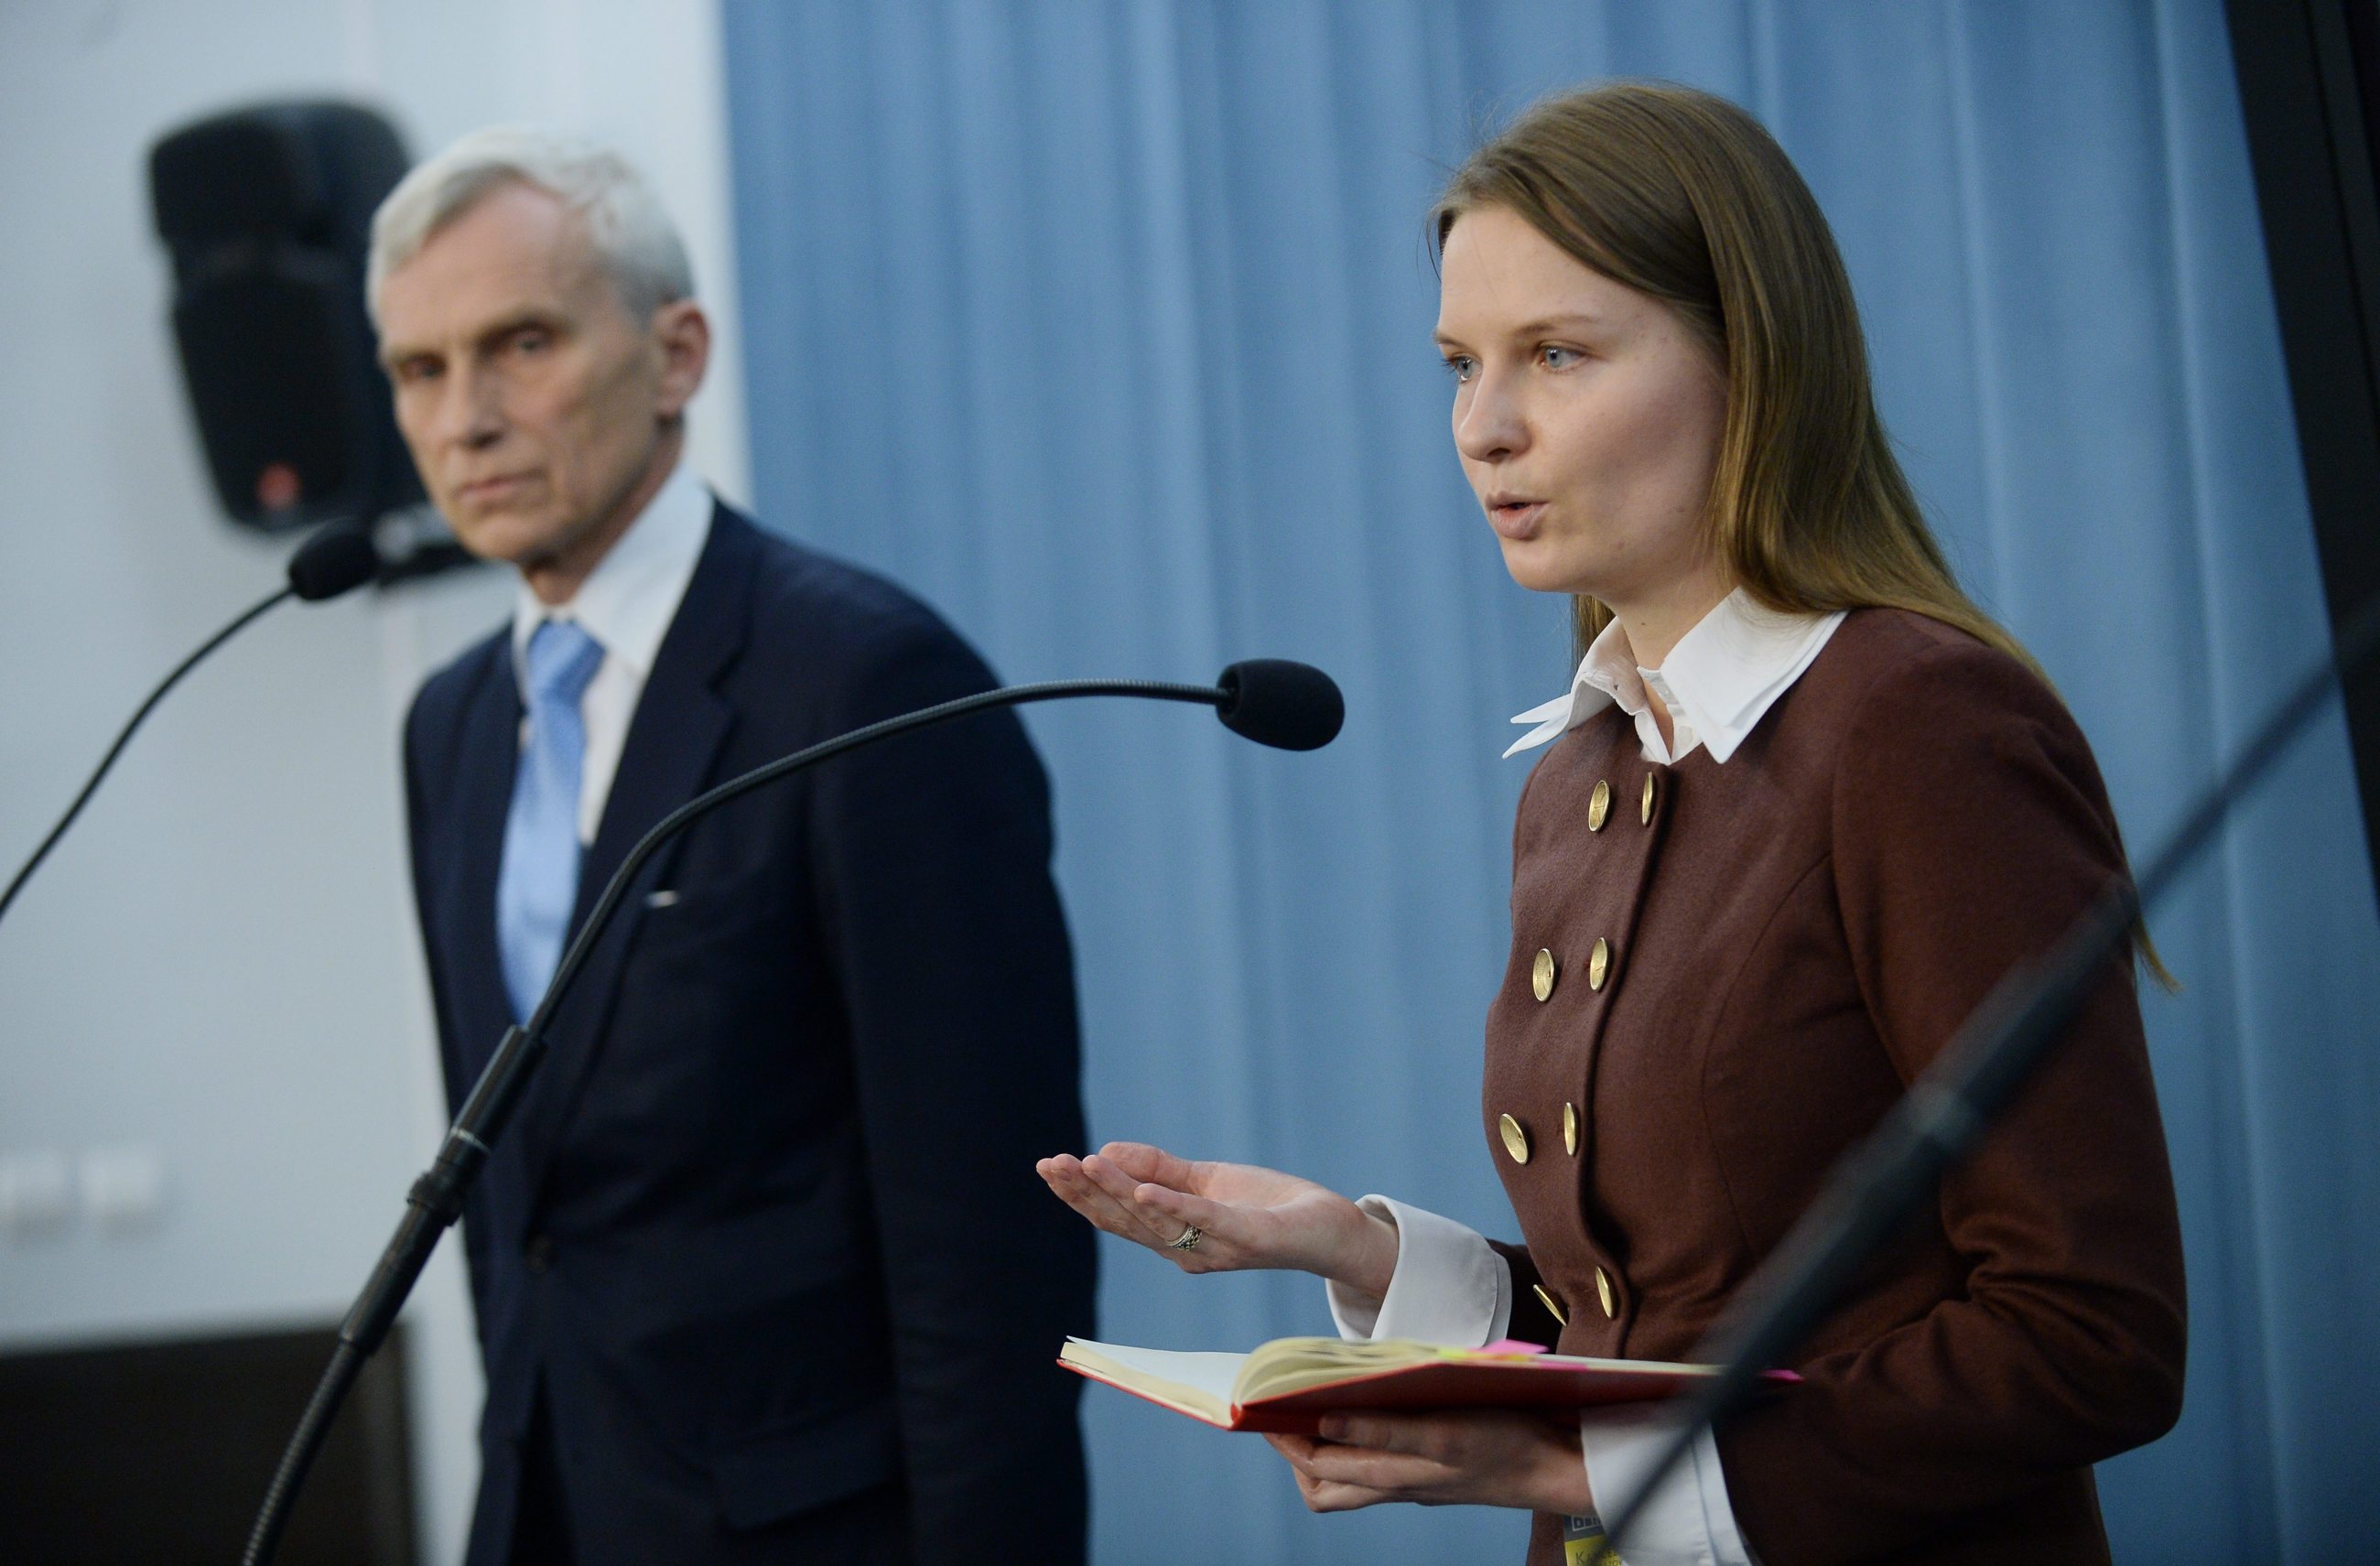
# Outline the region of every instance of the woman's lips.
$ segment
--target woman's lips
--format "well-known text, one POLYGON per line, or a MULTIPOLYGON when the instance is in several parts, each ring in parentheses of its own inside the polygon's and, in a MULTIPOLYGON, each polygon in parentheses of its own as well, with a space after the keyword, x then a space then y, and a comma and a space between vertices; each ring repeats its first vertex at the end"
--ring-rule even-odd
POLYGON ((1487 511, 1494 529, 1503 539, 1524 541, 1535 535, 1547 507, 1545 502, 1530 500, 1496 500, 1488 504, 1487 511))

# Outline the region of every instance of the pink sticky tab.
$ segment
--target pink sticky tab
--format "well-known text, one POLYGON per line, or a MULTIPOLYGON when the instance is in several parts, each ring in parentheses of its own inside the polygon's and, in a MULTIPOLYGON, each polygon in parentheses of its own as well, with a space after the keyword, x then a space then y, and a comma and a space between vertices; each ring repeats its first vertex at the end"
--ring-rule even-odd
POLYGON ((1507 1338, 1488 1344, 1476 1352, 1486 1354, 1507 1355, 1537 1355, 1548 1352, 1545 1346, 1507 1338))

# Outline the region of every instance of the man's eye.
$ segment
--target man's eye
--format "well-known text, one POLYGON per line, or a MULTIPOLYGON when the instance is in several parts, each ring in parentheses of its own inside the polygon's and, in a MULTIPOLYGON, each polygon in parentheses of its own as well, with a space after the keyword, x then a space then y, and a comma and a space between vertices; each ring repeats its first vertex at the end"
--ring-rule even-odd
POLYGON ((1466 382, 1476 374, 1476 361, 1468 356, 1461 355, 1444 355, 1445 367, 1458 383, 1466 382))
POLYGON ((424 359, 407 359, 396 365, 394 377, 401 384, 418 384, 435 379, 441 370, 435 361, 424 359))
POLYGON ((551 346, 550 334, 542 331, 524 331, 513 334, 512 345, 516 351, 529 353, 540 353, 551 346))
POLYGON ((1548 344, 1540 349, 1540 360, 1549 370, 1563 370, 1573 366, 1584 358, 1584 355, 1577 349, 1548 344))

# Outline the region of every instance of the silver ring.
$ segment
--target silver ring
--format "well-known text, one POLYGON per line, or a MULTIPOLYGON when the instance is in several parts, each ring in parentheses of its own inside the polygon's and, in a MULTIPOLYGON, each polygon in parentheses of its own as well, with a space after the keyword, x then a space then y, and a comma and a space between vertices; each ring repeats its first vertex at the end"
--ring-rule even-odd
POLYGON ((1170 1244, 1168 1248, 1184 1251, 1195 1249, 1203 1237, 1201 1230, 1196 1224, 1187 1225, 1184 1233, 1170 1244))

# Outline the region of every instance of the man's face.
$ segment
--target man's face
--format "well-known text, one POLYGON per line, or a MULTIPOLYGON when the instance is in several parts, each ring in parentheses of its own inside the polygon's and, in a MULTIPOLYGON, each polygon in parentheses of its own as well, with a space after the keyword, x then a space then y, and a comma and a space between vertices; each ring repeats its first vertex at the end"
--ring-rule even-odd
POLYGON ((431 499, 472 553, 513 564, 549 601, 565 600, 639 511, 675 457, 676 417, 698 383, 708 335, 691 302, 662 306, 649 322, 629 319, 577 214, 549 191, 516 182, 492 190, 383 278, 380 305, 383 363, 394 387, 395 418, 431 499))

